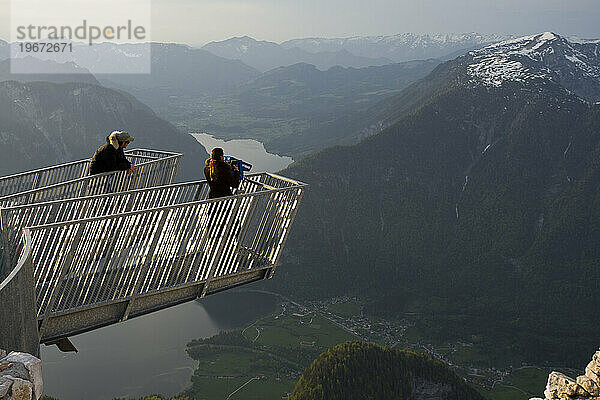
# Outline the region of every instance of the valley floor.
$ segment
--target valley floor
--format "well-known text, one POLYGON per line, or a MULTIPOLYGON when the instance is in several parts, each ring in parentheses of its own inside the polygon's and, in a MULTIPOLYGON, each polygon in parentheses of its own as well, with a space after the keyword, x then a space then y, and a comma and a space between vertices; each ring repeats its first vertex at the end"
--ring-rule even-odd
POLYGON ((466 379, 489 400, 528 399, 542 394, 550 368, 527 365, 513 366, 509 365, 491 366, 485 350, 472 341, 460 341, 441 345, 428 343, 422 339, 414 322, 416 315, 408 315, 404 321, 390 321, 368 316, 363 313, 360 299, 347 297, 318 301, 299 303, 278 294, 271 293, 280 297, 281 301, 276 312, 262 317, 242 328, 207 339, 194 341, 188 345, 188 353, 200 363, 192 378, 192 387, 185 393, 197 399, 233 398, 256 399, 273 399, 286 398, 293 389, 302 372, 319 353, 343 341, 359 339, 387 346, 425 352, 449 365, 457 374, 466 379))

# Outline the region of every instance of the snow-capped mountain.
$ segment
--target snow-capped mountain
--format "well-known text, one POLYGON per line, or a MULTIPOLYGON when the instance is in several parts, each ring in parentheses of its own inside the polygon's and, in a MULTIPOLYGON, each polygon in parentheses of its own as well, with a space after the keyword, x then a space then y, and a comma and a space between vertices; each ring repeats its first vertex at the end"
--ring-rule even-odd
POLYGON ((240 60, 246 64, 264 72, 279 67, 292 65, 298 63, 306 63, 311 64, 322 70, 326 70, 334 66, 353 67, 357 68, 371 66, 379 66, 393 63, 390 59, 380 57, 376 58, 357 56, 344 49, 339 49, 332 51, 323 51, 311 52, 295 47, 285 47, 273 42, 256 40, 248 36, 231 38, 223 41, 207 43, 202 49, 209 51, 214 54, 221 57, 234 60, 240 60))
MULTIPOLYGON (((597 61, 596 42, 575 43, 546 32, 479 50, 439 65, 425 78, 362 113, 345 116, 312 135, 366 131, 371 136, 355 145, 332 147, 296 162, 285 171, 286 176, 302 177, 315 188, 306 198, 295 235, 288 244, 295 263, 303 268, 293 276, 294 287, 308 287, 312 275, 319 274, 320 284, 311 287, 326 294, 336 285, 346 290, 358 282, 379 300, 374 307, 404 312, 407 293, 433 315, 453 315, 435 326, 467 326, 475 332, 510 337, 509 342, 529 355, 559 351, 573 355, 572 327, 587 324, 588 315, 600 309, 600 296, 593 296, 600 281, 598 234, 600 230, 600 106, 582 101, 581 89, 594 84, 597 61), (439 303, 430 306, 432 296, 443 296, 446 311, 439 313, 439 303), (330 270, 322 267, 322 258, 342 269, 330 270), (498 86, 488 77, 500 75, 502 83, 498 86), (365 169, 365 157, 376 156, 365 169), (370 268, 364 269, 364 259, 370 259, 370 268), (546 74, 537 78, 523 78, 529 75, 546 74), (371 127, 386 128, 375 133, 371 127), (341 203, 346 213, 339 213, 341 203)), ((598 323, 589 323, 587 331, 596 330, 579 349, 595 347, 600 331, 598 323)))
POLYGON ((309 52, 333 51, 346 50, 356 55, 367 57, 385 57, 397 62, 407 61, 416 59, 441 58, 462 50, 468 51, 481 46, 512 38, 506 35, 484 35, 476 33, 452 34, 430 34, 420 35, 412 33, 406 33, 389 36, 360 36, 344 38, 313 38, 295 39, 284 42, 280 45, 286 48, 297 47, 309 52))
POLYGON ((544 79, 553 81, 589 101, 596 102, 600 100, 600 41, 572 41, 550 32, 546 32, 502 42, 471 52, 465 57, 468 61, 467 73, 472 83, 490 86, 500 86, 506 81, 523 82, 538 79, 544 79))

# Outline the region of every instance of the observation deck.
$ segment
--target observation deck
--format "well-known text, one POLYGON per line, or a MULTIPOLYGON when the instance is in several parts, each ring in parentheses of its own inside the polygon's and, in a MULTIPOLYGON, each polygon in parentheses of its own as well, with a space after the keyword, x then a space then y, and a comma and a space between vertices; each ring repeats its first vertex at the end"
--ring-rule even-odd
POLYGON ((87 176, 87 160, 0 178, 1 265, 0 282, 0 348, 39 354, 39 343, 49 343, 218 292, 273 276, 307 184, 270 173, 247 174, 233 196, 208 200, 208 184, 204 180, 174 184, 181 154, 149 150, 131 150, 125 155, 140 167, 135 174, 128 175, 123 171, 87 176))

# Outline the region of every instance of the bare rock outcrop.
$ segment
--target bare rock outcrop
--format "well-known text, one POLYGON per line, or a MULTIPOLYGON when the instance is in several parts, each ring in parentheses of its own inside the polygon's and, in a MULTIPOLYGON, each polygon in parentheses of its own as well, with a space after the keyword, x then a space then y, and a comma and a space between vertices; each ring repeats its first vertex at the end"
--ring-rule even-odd
POLYGON ((585 374, 573 379, 559 372, 552 372, 549 376, 547 385, 544 393, 545 399, 533 398, 529 400, 600 400, 600 350, 593 355, 592 359, 585 369, 585 374))
POLYGON ((41 365, 41 360, 27 353, 13 352, 7 355, 4 351, 0 350, 0 400, 36 400, 40 398, 43 389, 41 365))

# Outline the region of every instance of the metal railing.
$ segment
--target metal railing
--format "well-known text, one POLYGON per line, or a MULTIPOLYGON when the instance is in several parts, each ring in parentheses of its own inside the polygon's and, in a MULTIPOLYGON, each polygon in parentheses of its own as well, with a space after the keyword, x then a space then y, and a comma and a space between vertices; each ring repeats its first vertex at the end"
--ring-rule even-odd
MULTIPOLYGON (((31 267, 36 290, 37 312, 42 342, 89 330, 161 308, 251 281, 272 276, 305 189, 305 184, 272 174, 262 173, 247 176, 234 196, 217 199, 207 199, 207 185, 204 181, 80 198, 62 202, 50 202, 4 209, 0 215, 3 225, 11 232, 24 231, 22 240, 17 240, 18 234, 11 233, 6 240, 21 251, 15 270, 31 267)), ((10 251, 11 265, 20 251, 10 251)))
MULTIPOLYGON (((162 151, 143 149, 133 149, 126 152, 126 157, 138 167, 135 173, 128 175, 126 171, 116 171, 90 176, 88 172, 89 160, 82 160, 42 169, 27 172, 0 178, 0 193, 13 193, 0 197, 0 213, 4 209, 12 206, 32 204, 51 201, 74 199, 98 194, 120 192, 128 190, 171 184, 175 179, 182 154, 162 151)), ((26 225, 20 223, 24 216, 16 216, 14 222, 7 217, 2 218, 0 214, 0 280, 8 273, 8 269, 14 266, 14 256, 18 256, 18 252, 14 253, 14 238, 9 237, 26 225), (9 228, 11 224, 16 226, 16 231, 9 228)), ((45 215, 40 212, 27 213, 30 218, 38 219, 51 218, 53 214, 45 215)))
POLYGON ((22 250, 22 229, 26 227, 95 217, 105 215, 113 215, 125 212, 169 205, 197 200, 205 198, 207 190, 204 183, 199 181, 173 185, 152 187, 123 192, 111 193, 85 197, 0 208, 0 223, 3 242, 5 246, 4 259, 5 265, 15 265, 22 250))
POLYGON ((89 160, 83 160, 13 175, 6 177, 0 178, 0 207, 6 207, 15 205, 87 196, 104 193, 124 191, 137 188, 168 184, 172 183, 175 179, 182 154, 143 149, 134 149, 126 152, 126 157, 138 167, 134 174, 128 174, 124 171, 116 171, 95 175, 89 175, 89 160))
MULTIPOLYGON (((162 207, 207 199, 209 188, 206 181, 195 181, 176 184, 145 188, 123 192, 111 193, 85 197, 0 208, 0 222, 2 238, 6 248, 4 255, 6 265, 15 265, 22 251, 22 229, 29 226, 39 226, 47 224, 90 218, 106 215, 115 215, 127 212, 162 207)), ((258 174, 252 174, 242 182, 236 192, 237 194, 255 192, 257 188, 256 179, 265 179, 258 174)))

